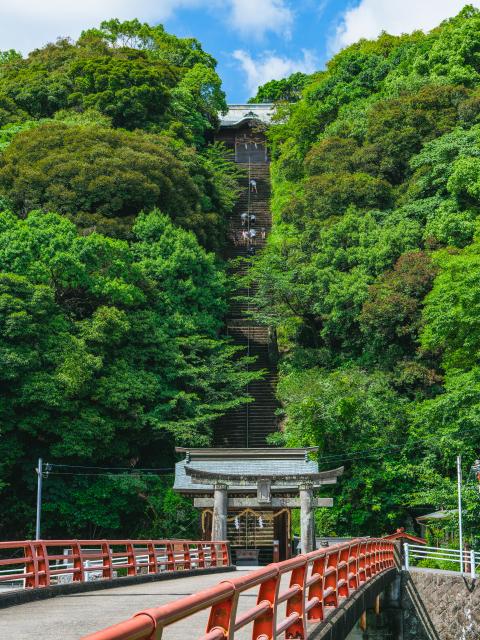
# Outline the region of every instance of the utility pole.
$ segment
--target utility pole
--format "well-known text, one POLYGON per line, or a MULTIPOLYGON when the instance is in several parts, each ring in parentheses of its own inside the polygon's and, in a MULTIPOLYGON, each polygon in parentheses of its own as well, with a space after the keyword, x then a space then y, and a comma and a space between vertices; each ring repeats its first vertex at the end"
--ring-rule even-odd
POLYGON ((460 568, 462 574, 464 569, 463 550, 463 534, 462 511, 462 495, 461 497, 462 480, 461 455, 457 455, 457 482, 458 504, 459 531, 460 562, 460 568))
POLYGON ((42 458, 38 458, 38 466, 36 470, 37 474, 37 498, 36 521, 36 532, 35 536, 36 540, 40 540, 41 526, 41 519, 42 497, 42 490, 43 468, 43 463, 42 458))

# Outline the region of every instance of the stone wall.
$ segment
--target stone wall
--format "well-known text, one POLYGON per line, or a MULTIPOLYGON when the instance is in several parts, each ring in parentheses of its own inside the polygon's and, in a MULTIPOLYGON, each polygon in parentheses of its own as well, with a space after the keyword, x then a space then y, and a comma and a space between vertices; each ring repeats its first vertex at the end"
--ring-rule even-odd
POLYGON ((403 640, 478 640, 480 636, 480 580, 473 580, 452 572, 423 569, 413 569, 409 572, 402 572, 401 606, 403 613, 403 640))

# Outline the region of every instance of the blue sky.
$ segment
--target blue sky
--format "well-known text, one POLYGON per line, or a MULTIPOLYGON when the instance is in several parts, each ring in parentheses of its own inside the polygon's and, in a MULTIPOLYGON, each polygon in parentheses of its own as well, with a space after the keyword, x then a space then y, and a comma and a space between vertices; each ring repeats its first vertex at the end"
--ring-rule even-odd
MULTIPOLYGON (((397 34, 418 29, 429 30, 446 18, 456 14, 466 2, 462 0, 171 0, 41 0, 0 0, 0 50, 14 48, 25 53, 59 36, 77 37, 82 29, 99 24, 101 20, 113 17, 124 19, 136 18, 153 24, 163 23, 168 31, 180 36, 193 36, 200 40, 205 49, 215 56, 229 102, 243 102, 256 92, 257 86, 273 78, 284 77, 295 71, 311 72, 321 68, 333 53, 362 37, 374 38, 383 30, 397 34)), ((480 0, 469 2, 480 7, 480 0)))
POLYGON ((312 0, 301 0, 295 3, 281 3, 289 11, 282 14, 277 22, 260 16, 256 25, 256 2, 247 3, 243 11, 250 11, 250 16, 243 25, 240 18, 229 24, 228 14, 222 18, 218 11, 212 14, 191 10, 180 12, 165 24, 175 33, 181 35, 193 35, 202 41, 205 48, 218 59, 218 71, 223 81, 229 102, 242 102, 255 93, 257 85, 269 80, 274 75, 288 75, 294 71, 301 70, 310 73, 324 65, 330 54, 336 28, 348 4, 348 0, 334 0, 319 2, 312 0))

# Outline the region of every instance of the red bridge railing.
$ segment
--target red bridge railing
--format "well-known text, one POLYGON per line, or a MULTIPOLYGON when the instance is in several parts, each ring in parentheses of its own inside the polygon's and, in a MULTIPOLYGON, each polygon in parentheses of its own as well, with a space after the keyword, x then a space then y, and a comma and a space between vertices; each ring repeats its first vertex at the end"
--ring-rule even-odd
POLYGON ((30 541, 0 542, 0 582, 27 589, 45 587, 61 582, 82 582, 94 579, 104 579, 141 574, 155 574, 165 571, 187 570, 226 566, 230 564, 229 542, 211 542, 184 540, 42 540, 30 541))
POLYGON ((233 640, 237 631, 252 623, 251 640, 271 640, 284 632, 286 638, 307 639, 307 621, 318 622, 326 618, 338 605, 375 576, 394 566, 394 543, 377 539, 369 539, 350 542, 296 557, 286 561, 272 564, 241 577, 231 579, 196 594, 182 598, 173 603, 139 612, 130 619, 85 637, 83 640, 144 640, 161 639, 163 628, 203 610, 210 609, 209 618, 205 633, 199 640, 233 640), (240 593, 258 587, 257 604, 238 616, 237 610, 240 593), (289 578, 289 586, 282 591, 280 588, 283 576, 289 578))

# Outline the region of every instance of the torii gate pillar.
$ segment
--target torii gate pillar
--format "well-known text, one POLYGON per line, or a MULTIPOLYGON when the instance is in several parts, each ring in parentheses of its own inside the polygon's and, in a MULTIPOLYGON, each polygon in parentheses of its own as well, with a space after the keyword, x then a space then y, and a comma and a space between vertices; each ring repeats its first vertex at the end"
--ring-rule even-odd
POLYGON ((303 554, 311 552, 315 549, 315 533, 314 510, 313 489, 313 485, 308 483, 299 485, 300 507, 300 535, 301 551, 303 554))
POLYGON ((214 486, 214 501, 213 510, 212 533, 212 539, 215 540, 223 541, 227 540, 227 519, 228 503, 227 486, 226 484, 216 483, 214 486))

